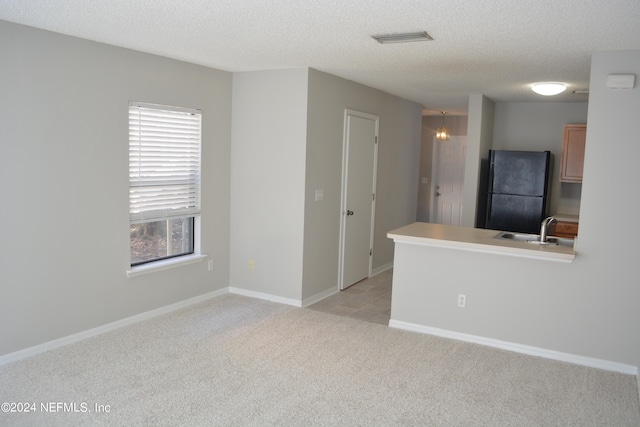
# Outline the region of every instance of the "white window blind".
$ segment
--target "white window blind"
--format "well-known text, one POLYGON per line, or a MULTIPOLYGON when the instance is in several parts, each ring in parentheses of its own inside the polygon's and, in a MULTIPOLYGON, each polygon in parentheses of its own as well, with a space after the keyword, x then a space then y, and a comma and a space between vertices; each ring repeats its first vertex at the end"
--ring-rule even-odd
POLYGON ((201 112, 197 110, 192 110, 136 103, 129 103, 129 147, 130 219, 132 224, 182 217, 194 216, 200 214, 201 112))

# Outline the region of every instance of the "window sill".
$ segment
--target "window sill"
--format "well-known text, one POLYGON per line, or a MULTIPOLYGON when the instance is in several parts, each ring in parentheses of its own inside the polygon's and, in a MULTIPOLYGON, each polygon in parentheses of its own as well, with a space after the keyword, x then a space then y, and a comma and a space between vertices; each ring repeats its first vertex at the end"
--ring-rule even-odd
POLYGON ((126 271, 127 277, 129 278, 152 273, 181 266, 202 262, 203 259, 208 256, 204 254, 195 254, 166 260, 153 262, 151 263, 133 267, 126 271))

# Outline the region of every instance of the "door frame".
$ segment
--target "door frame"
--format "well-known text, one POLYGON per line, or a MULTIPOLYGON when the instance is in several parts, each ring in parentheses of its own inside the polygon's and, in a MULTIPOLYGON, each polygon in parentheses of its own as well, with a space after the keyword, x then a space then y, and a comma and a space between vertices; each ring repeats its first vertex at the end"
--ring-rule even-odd
POLYGON ((436 182, 438 177, 439 171, 439 150, 438 141, 434 135, 432 146, 432 157, 431 180, 430 190, 429 207, 429 223, 436 223, 437 217, 437 212, 435 192, 439 189, 436 188, 437 183, 436 182))
POLYGON ((372 186, 371 223, 369 248, 370 246, 368 277, 371 277, 373 265, 373 251, 375 224, 375 209, 377 181, 378 148, 379 130, 379 116, 350 109, 345 109, 344 115, 343 138, 342 168, 341 187, 340 224, 339 256, 338 285, 340 290, 345 289, 343 281, 344 277, 344 265, 345 247, 347 208, 347 197, 348 171, 349 161, 348 157, 349 149, 349 116, 354 116, 373 121, 375 124, 375 135, 372 186))

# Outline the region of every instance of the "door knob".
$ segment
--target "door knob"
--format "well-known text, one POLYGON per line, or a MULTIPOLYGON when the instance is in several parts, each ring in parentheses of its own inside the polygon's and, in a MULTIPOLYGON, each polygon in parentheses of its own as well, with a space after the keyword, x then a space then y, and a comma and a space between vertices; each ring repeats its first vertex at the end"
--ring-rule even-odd
POLYGON ((441 193, 437 192, 436 191, 435 196, 440 196, 441 193))
POLYGON ((354 212, 350 210, 347 210, 347 216, 350 216, 354 214, 354 212))

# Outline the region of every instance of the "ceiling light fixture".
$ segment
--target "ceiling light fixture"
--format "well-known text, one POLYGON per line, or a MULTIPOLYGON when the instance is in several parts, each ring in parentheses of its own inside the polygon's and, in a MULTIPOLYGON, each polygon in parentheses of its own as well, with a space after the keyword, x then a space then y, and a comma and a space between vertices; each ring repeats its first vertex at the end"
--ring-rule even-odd
POLYGON ((551 96, 559 94, 565 91, 567 86, 566 84, 557 82, 543 82, 539 83, 534 83, 532 86, 532 90, 537 93, 544 96, 551 96))
POLYGON ((420 32, 387 34, 370 36, 374 39, 381 44, 397 43, 401 43, 423 41, 431 41, 434 39, 425 31, 420 32))
POLYGON ((444 125, 446 111, 442 111, 442 126, 437 129, 436 132, 436 140, 439 141, 445 141, 449 140, 450 136, 449 133, 444 125))

